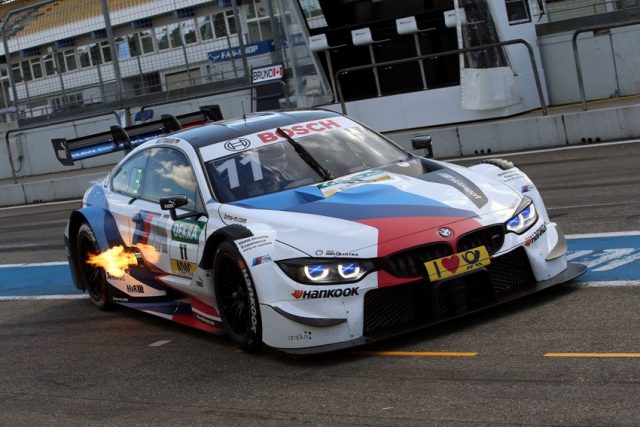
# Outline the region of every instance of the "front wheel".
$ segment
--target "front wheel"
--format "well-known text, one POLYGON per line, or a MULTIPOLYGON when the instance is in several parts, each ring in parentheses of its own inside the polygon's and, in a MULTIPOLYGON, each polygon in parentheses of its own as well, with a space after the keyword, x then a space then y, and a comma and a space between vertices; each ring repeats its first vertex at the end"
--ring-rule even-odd
POLYGON ((221 243, 216 252, 214 260, 214 276, 215 292, 219 313, 228 336, 241 348, 248 351, 256 351, 262 346, 262 331, 258 300, 251 277, 245 262, 232 242, 226 241, 221 243))
POLYGON ((80 288, 86 290, 92 303, 100 309, 105 310, 112 307, 112 301, 109 292, 109 285, 106 279, 104 270, 96 266, 87 263, 87 260, 91 254, 97 254, 100 252, 98 244, 94 234, 90 226, 85 222, 79 227, 76 239, 75 263, 76 277, 79 282, 80 288))

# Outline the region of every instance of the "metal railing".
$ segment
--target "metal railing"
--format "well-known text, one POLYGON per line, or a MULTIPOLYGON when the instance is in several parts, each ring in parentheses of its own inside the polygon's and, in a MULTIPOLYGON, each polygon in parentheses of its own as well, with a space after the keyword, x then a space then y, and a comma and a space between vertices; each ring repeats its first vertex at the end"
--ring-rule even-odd
MULTIPOLYGON (((572 47, 574 56, 579 88, 581 105, 583 111, 587 111, 588 107, 587 106, 584 82, 578 48, 577 43, 577 39, 578 35, 585 32, 594 31, 594 33, 598 31, 605 31, 614 28, 640 24, 640 19, 613 24, 609 24, 587 27, 574 31, 572 39, 572 47)), ((615 64, 615 56, 614 54, 613 59, 615 64)))
MULTIPOLYGON (((279 84, 283 89, 288 109, 291 107, 288 85, 283 81, 268 81, 264 82, 241 86, 228 89, 205 92, 199 95, 198 98, 209 96, 215 96, 245 90, 252 90, 258 87, 275 84, 279 84)), ((5 138, 10 165, 14 184, 17 183, 17 173, 11 152, 10 137, 12 133, 46 127, 58 124, 69 123, 70 121, 67 117, 56 121, 50 121, 44 124, 27 127, 23 127, 9 130, 5 134, 5 138)), ((144 112, 146 108, 159 105, 171 104, 182 101, 197 99, 192 96, 188 96, 177 99, 173 99, 151 104, 143 105, 140 110, 140 116, 144 118, 144 112)), ((93 115, 87 115, 74 118, 73 120, 78 120, 103 116, 109 114, 109 112, 103 112, 93 115)), ((121 108, 128 110, 135 106, 123 104, 121 108)), ((115 115, 118 123, 119 121, 119 116, 114 110, 110 113, 115 115)))
MULTIPOLYGON (((446 56, 456 55, 511 45, 520 44, 524 45, 527 49, 534 76, 539 99, 543 115, 548 113, 537 65, 532 47, 528 41, 523 39, 509 40, 467 48, 447 51, 428 54, 414 57, 359 66, 344 68, 335 73, 335 79, 337 87, 338 99, 341 105, 342 114, 347 114, 346 109, 346 104, 344 99, 340 77, 348 72, 359 71, 381 67, 420 61, 446 56)), ((379 92, 377 96, 382 96, 379 92)))
MULTIPOLYGON (((288 86, 285 81, 279 80, 270 81, 241 86, 229 89, 219 90, 209 92, 205 92, 199 95, 198 98, 203 98, 203 97, 220 95, 245 90, 252 90, 258 87, 275 84, 279 84, 283 88, 284 96, 286 100, 287 108, 291 108, 288 86)), ((190 96, 182 98, 174 99, 155 103, 142 105, 139 111, 141 117, 144 117, 144 111, 148 108, 154 106, 170 104, 182 101, 193 100, 194 96, 190 96)))

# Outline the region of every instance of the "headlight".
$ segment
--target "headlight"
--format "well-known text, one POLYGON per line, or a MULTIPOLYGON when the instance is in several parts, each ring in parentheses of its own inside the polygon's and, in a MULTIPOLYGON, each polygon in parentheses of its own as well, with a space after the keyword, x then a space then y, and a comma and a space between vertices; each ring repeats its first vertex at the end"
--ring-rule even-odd
POLYGON ((312 258, 301 258, 278 261, 277 263, 282 270, 291 278, 299 283, 315 285, 326 285, 340 283, 348 283, 355 282, 360 280, 369 273, 376 270, 373 262, 368 260, 312 258))
POLYGON ((532 200, 529 197, 525 197, 516 211, 515 216, 508 220, 505 224, 507 231, 516 233, 517 234, 521 234, 527 230, 536 223, 538 219, 538 215, 532 200))

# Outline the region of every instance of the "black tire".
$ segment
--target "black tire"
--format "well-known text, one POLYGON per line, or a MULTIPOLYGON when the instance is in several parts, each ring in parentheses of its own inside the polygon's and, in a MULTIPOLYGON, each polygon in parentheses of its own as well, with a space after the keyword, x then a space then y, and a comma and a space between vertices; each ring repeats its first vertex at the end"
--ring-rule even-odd
POLYGON ((214 274, 215 294, 219 313, 228 336, 242 349, 253 353, 262 347, 262 328, 258 300, 254 285, 246 264, 233 243, 229 241, 224 241, 218 246, 214 259, 214 274))
POLYGON ((85 263, 90 254, 96 254, 100 252, 95 236, 90 226, 85 222, 80 227, 76 236, 75 259, 76 278, 80 282, 79 287, 86 290, 92 303, 101 310, 105 310, 110 309, 113 305, 109 290, 110 286, 106 279, 104 269, 85 263))

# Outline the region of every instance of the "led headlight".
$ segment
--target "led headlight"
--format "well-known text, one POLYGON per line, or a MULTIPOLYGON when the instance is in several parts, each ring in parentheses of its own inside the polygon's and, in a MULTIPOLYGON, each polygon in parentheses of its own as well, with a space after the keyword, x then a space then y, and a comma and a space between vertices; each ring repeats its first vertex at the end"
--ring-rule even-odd
POLYGON ((533 202, 529 197, 525 197, 516 211, 515 215, 509 220, 505 224, 507 231, 516 233, 517 234, 521 234, 527 230, 536 223, 538 219, 538 215, 533 202))
POLYGON ((278 261, 277 263, 282 270, 291 278, 296 281, 304 284, 321 285, 356 282, 360 280, 369 273, 376 269, 372 261, 367 260, 339 259, 300 258, 278 261))

